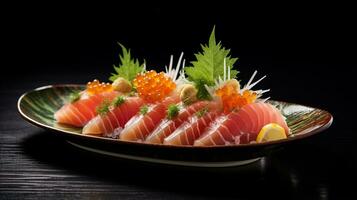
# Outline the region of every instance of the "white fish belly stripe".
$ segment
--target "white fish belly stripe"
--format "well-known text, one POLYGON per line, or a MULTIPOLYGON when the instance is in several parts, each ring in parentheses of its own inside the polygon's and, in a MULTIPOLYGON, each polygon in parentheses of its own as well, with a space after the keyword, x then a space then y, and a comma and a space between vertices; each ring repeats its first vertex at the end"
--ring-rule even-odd
MULTIPOLYGON (((153 127, 155 127, 155 125, 151 117, 152 116, 148 116, 145 118, 149 119, 153 127)), ((148 130, 147 128, 147 132, 151 132, 148 130)))
MULTIPOLYGON (((220 125, 224 125, 224 122, 227 122, 227 124, 230 120, 232 125, 233 124, 232 126, 234 127, 231 129, 235 130, 235 129, 240 127, 236 125, 236 120, 235 122, 232 118, 228 118, 220 125)), ((227 128, 229 133, 231 133, 232 135, 232 133, 228 127, 226 125, 225 128, 227 128)), ((236 130, 238 131, 240 129, 236 130)))
POLYGON ((104 132, 104 128, 103 130, 100 126, 101 117, 99 115, 95 117, 95 121, 93 121, 98 130, 101 130, 99 131, 104 132))
MULTIPOLYGON (((76 118, 80 123, 84 123, 83 122, 74 112, 73 109, 69 108, 68 110, 70 110, 67 112, 71 113, 72 117, 73 115, 75 119, 76 118)), ((71 107, 74 107, 72 104, 71 107)), ((72 119, 71 121, 73 121, 72 119)))
MULTIPOLYGON (((246 128, 247 129, 250 127, 246 127, 251 123, 252 123, 252 120, 249 114, 250 113, 246 113, 248 112, 242 109, 241 110, 240 112, 245 113, 249 121, 247 124, 247 121, 241 120, 243 121, 246 128)), ((251 131, 249 130, 244 130, 247 131, 251 131)))
POLYGON ((113 130, 109 132, 111 132, 115 129, 112 123, 111 124, 111 120, 110 120, 108 115, 105 115, 106 120, 108 123, 111 129, 109 130, 113 130))
POLYGON ((168 129, 170 133, 171 133, 177 128, 175 124, 173 122, 173 126, 170 125, 172 124, 169 125, 167 129, 168 129))
POLYGON ((77 102, 82 105, 82 108, 83 106, 85 110, 86 109, 89 114, 90 112, 90 118, 94 118, 95 117, 94 112, 90 109, 89 108, 86 104, 83 103, 85 102, 79 101, 77 102))
POLYGON ((82 124, 87 121, 87 118, 79 111, 77 107, 72 105, 72 108, 73 106, 75 110, 78 114, 82 120, 81 119, 82 124))
POLYGON ((187 108, 187 110, 186 108, 184 112, 187 113, 188 116, 190 116, 198 111, 197 109, 196 111, 196 108, 192 106, 190 107, 187 108))
MULTIPOLYGON (((137 110, 136 106, 137 106, 135 102, 134 103, 130 102, 125 102, 127 103, 122 104, 120 107, 123 112, 120 112, 125 114, 125 116, 123 116, 123 120, 125 121, 129 120, 132 116, 133 110, 137 110)), ((130 101, 135 101, 134 99, 130 101)))
POLYGON ((103 101, 103 99, 95 96, 92 96, 87 99, 93 102, 93 106, 94 104, 96 108, 99 104, 100 106, 100 103, 104 102, 103 101))
POLYGON ((203 122, 204 126, 207 126, 208 125, 206 121, 205 120, 205 119, 200 120, 203 122))
MULTIPOLYGON (((181 143, 184 144, 189 144, 188 134, 189 132, 186 128, 185 131, 183 133, 185 137, 185 141, 186 139, 185 143, 181 143)), ((190 127, 192 131, 193 132, 194 132, 192 126, 190 126, 190 127)))
MULTIPOLYGON (((194 122, 193 124, 191 124, 190 128, 192 131, 191 130, 192 136, 193 137, 195 137, 195 130, 198 130, 198 121, 194 122)), ((187 138, 187 143, 189 143, 188 136, 187 138)), ((187 133, 186 136, 188 135, 187 133)))
MULTIPOLYGON (((227 133, 229 133, 232 137, 232 139, 233 141, 234 137, 232 133, 223 122, 221 125, 222 128, 226 129, 227 133)), ((225 139, 225 141, 226 141, 226 140, 225 139)))
POLYGON ((138 139, 142 137, 142 132, 141 128, 139 128, 138 124, 134 124, 136 125, 133 125, 129 128, 131 129, 127 129, 126 134, 127 135, 134 135, 136 139, 138 139))
MULTIPOLYGON (((112 111, 114 110, 110 110, 110 112, 112 116, 115 120, 116 123, 115 128, 119 127, 120 125, 120 124, 114 112, 112 111)), ((115 108, 118 109, 120 108, 115 108)))
POLYGON ((115 114, 114 115, 119 125, 120 126, 124 127, 125 125, 126 124, 122 124, 119 122, 124 121, 122 122, 126 121, 126 117, 125 119, 122 113, 126 113, 128 111, 125 109, 126 105, 125 103, 117 107, 113 110, 115 114))
POLYGON ((255 110, 251 105, 252 104, 246 106, 247 110, 248 108, 247 112, 249 116, 250 120, 251 125, 252 123, 251 130, 248 131, 251 131, 257 129, 258 124, 256 123, 255 122, 256 118, 257 120, 257 114, 255 110))
POLYGON ((143 132, 140 127, 142 127, 143 126, 146 132, 147 133, 149 133, 149 129, 148 129, 144 120, 143 119, 140 123, 142 126, 137 126, 138 129, 140 129, 140 133, 141 139, 144 139, 145 137, 143 132))
POLYGON ((222 135, 219 129, 215 130, 217 131, 217 134, 221 137, 219 137, 224 144, 226 143, 226 141, 222 135))
POLYGON ((207 126, 207 124, 204 117, 206 116, 203 117, 197 121, 196 126, 197 124, 197 131, 198 129, 197 134, 194 134, 195 139, 197 139, 200 135, 201 131, 202 131, 204 130, 199 130, 198 122, 200 121, 205 125, 203 126, 207 126))
POLYGON ((102 116, 100 116, 100 121, 99 121, 102 127, 102 129, 105 133, 109 133, 108 132, 104 124, 104 120, 102 116))
POLYGON ((211 142, 211 144, 216 145, 217 145, 213 139, 212 135, 211 133, 208 137, 211 142))
POLYGON ((194 138, 194 139, 198 137, 201 131, 199 127, 199 121, 197 121, 196 124, 196 131, 195 131, 192 133, 194 138))
MULTIPOLYGON (((67 119, 68 123, 69 122, 73 121, 69 118, 68 114, 62 111, 61 112, 60 116, 61 116, 67 119)), ((67 108, 63 110, 69 109, 70 108, 67 108)), ((67 107, 68 107, 68 106, 67 105, 67 107)))

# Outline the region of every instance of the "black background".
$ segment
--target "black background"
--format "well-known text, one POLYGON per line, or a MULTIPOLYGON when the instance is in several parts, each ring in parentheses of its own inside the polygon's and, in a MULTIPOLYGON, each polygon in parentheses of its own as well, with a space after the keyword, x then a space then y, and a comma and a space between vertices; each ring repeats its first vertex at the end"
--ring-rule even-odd
MULTIPOLYGON (((194 59, 193 53, 200 51, 200 44, 207 42, 211 29, 216 25, 216 38, 226 47, 231 49, 232 55, 240 59, 234 67, 240 71, 239 79, 245 83, 256 68, 261 75, 269 75, 258 87, 271 89, 270 96, 274 99, 304 104, 328 110, 334 117, 334 123, 330 129, 306 142, 303 147, 315 152, 302 152, 306 154, 311 154, 307 161, 312 161, 319 156, 323 157, 323 166, 331 164, 326 173, 319 173, 321 169, 317 167, 304 177, 317 174, 315 178, 327 184, 336 197, 345 193, 345 189, 350 187, 343 185, 335 185, 334 181, 342 182, 356 177, 355 132, 355 108, 354 104, 356 61, 356 40, 355 21, 356 15, 349 5, 279 5, 271 9, 263 5, 246 8, 242 6, 226 4, 205 7, 188 4, 178 6, 174 3, 168 6, 154 5, 148 6, 128 5, 114 6, 109 9, 93 5, 76 7, 60 5, 54 5, 29 9, 23 6, 6 15, 4 43, 6 48, 5 57, 2 68, 1 89, 5 94, 12 90, 18 95, 32 88, 50 84, 71 83, 84 83, 95 78, 106 81, 113 70, 112 64, 117 64, 120 50, 116 42, 120 42, 131 49, 133 55, 141 60, 145 59, 149 69, 161 69, 168 64, 171 53, 177 58, 183 50, 186 60, 190 61, 194 59), (345 169, 351 172, 343 172, 339 178, 339 174, 345 169), (332 177, 325 175, 332 172, 332 177)), ((13 100, 1 108, 10 107, 15 110, 16 96, 13 100)), ((299 155, 299 146, 290 150, 293 155, 299 155)), ((301 190, 301 196, 315 193, 309 190, 301 190)), ((304 187, 317 187, 305 183, 304 187)), ((304 170, 301 163, 294 163, 304 170)))
POLYGON ((226 47, 231 49, 232 55, 240 58, 235 67, 241 72, 239 79, 246 82, 254 70, 258 70, 260 75, 269 75, 258 87, 271 89, 270 96, 277 99, 323 108, 342 119, 334 121, 336 125, 343 122, 351 122, 347 110, 351 110, 350 105, 353 101, 355 72, 356 72, 356 31, 354 27, 356 15, 348 5, 341 6, 332 4, 306 5, 302 4, 279 6, 269 8, 265 5, 246 7, 233 4, 213 4, 209 7, 188 4, 180 5, 177 1, 171 5, 141 5, 135 4, 104 7, 93 5, 70 6, 58 4, 50 6, 27 9, 23 7, 10 14, 12 20, 7 21, 9 35, 3 39, 10 45, 5 53, 10 53, 9 62, 5 64, 3 70, 10 71, 10 75, 3 76, 4 83, 18 79, 23 83, 40 81, 41 84, 65 83, 84 83, 95 78, 106 81, 113 70, 112 65, 119 62, 118 56, 120 49, 116 42, 120 42, 132 50, 132 54, 141 60, 145 59, 149 69, 161 69, 168 64, 170 55, 178 56, 183 51, 187 61, 192 61, 196 52, 200 51, 200 44, 206 43, 213 26, 216 25, 216 38, 226 47), (51 80, 45 77, 51 75, 51 80), (75 78, 66 78, 73 75, 75 78))

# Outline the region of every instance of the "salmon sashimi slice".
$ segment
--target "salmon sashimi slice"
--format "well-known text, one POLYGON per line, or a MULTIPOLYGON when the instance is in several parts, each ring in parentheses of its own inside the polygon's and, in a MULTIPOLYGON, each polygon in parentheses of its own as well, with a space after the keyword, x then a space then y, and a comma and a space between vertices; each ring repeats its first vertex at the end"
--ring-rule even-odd
POLYGON ((167 115, 167 109, 170 104, 177 104, 180 100, 179 96, 174 95, 166 98, 161 102, 153 105, 148 105, 148 111, 144 114, 139 113, 132 118, 125 126, 120 135, 120 139, 124 140, 133 141, 144 141, 145 139, 167 115))
POLYGON ((185 122, 175 130, 172 134, 165 138, 163 143, 165 144, 172 145, 193 145, 195 140, 201 136, 205 129, 216 117, 220 115, 221 112, 217 110, 213 110, 206 113, 202 116, 193 115, 185 122))
POLYGON ((83 127, 82 133, 84 134, 99 135, 103 135, 111 137, 116 137, 120 132, 128 121, 135 115, 139 112, 140 107, 142 106, 144 102, 141 98, 137 97, 125 97, 124 102, 117 106, 110 106, 108 111, 104 114, 100 114, 88 122, 89 123, 83 127))
POLYGON ((58 123, 69 124, 78 127, 82 127, 86 124, 93 118, 96 116, 96 110, 97 106, 101 104, 105 100, 111 101, 120 93, 113 91, 111 92, 105 92, 97 94, 92 95, 88 95, 84 92, 82 94, 80 99, 72 103, 68 103, 61 107, 54 115, 54 117, 58 123))
POLYGON ((232 112, 227 115, 222 116, 216 119, 212 125, 206 129, 204 134, 200 138, 195 141, 194 146, 228 145, 226 144, 246 144, 256 140, 258 134, 263 126, 270 123, 276 123, 285 129, 285 133, 288 134, 289 130, 284 117, 277 108, 270 104, 266 103, 258 102, 260 103, 254 103, 243 106, 238 112, 232 112))
POLYGON ((179 108, 180 106, 180 111, 178 115, 172 119, 165 119, 160 122, 160 123, 152 133, 147 137, 145 141, 149 143, 163 143, 163 140, 176 130, 181 124, 188 120, 188 118, 200 110, 204 108, 210 109, 210 107, 217 107, 215 102, 204 101, 200 101, 195 103, 194 103, 186 107, 183 106, 181 102, 178 106, 179 108))

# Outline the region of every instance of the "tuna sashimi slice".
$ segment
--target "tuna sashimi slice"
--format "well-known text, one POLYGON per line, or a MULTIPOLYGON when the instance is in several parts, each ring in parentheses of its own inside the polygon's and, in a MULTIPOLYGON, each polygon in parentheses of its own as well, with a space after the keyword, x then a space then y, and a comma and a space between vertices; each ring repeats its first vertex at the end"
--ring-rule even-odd
POLYGON ((145 141, 149 143, 163 143, 163 140, 176 130, 181 124, 188 120, 188 118, 194 114, 198 111, 204 108, 210 109, 208 108, 211 107, 217 107, 216 102, 204 101, 198 101, 200 102, 193 103, 193 104, 186 107, 183 107, 181 102, 178 106, 180 107, 180 111, 178 115, 175 118, 171 119, 165 119, 160 122, 160 123, 152 133, 147 137, 145 141))
POLYGON ((204 134, 200 138, 195 141, 194 145, 199 146, 221 145, 230 144, 244 144, 249 143, 256 140, 258 134, 263 126, 270 123, 277 123, 285 129, 286 134, 289 134, 289 129, 282 114, 281 114, 279 110, 270 104, 266 103, 258 102, 260 103, 254 103, 243 106, 238 112, 234 112, 230 113, 226 116, 217 119, 210 127, 206 129, 204 134))
POLYGON ((83 127, 89 121, 96 116, 96 107, 101 104, 105 100, 111 101, 120 93, 112 91, 113 92, 106 92, 93 95, 82 95, 82 98, 72 103, 68 103, 61 107, 54 115, 57 122, 60 123, 72 125, 78 127, 83 127))
POLYGON ((105 134, 103 135, 109 136, 118 135, 114 132, 117 130, 121 130, 130 119, 132 117, 137 114, 140 108, 144 102, 141 98, 137 97, 126 97, 123 103, 115 107, 111 106, 107 113, 98 115, 90 121, 88 123, 83 129, 82 132, 83 134, 100 135, 105 134))
POLYGON ((148 112, 144 115, 139 113, 132 118, 125 126, 120 135, 120 139, 124 140, 133 141, 144 141, 145 139, 167 115, 166 111, 169 105, 178 103, 180 99, 177 95, 173 95, 175 96, 170 96, 166 98, 161 102, 153 105, 149 105, 148 112))
POLYGON ((204 132, 205 128, 221 113, 218 110, 208 111, 207 113, 200 117, 196 115, 191 116, 189 119, 180 126, 170 135, 166 138, 165 138, 163 143, 165 144, 174 145, 192 145, 196 139, 200 137, 200 135, 204 132))

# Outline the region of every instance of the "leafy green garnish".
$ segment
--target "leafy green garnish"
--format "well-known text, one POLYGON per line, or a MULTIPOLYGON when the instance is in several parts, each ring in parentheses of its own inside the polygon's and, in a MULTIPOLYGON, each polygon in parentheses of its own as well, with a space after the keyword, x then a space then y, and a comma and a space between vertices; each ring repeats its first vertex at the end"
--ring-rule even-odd
POLYGON ((113 106, 116 107, 124 103, 125 102, 125 98, 123 96, 119 96, 115 98, 112 103, 113 106))
POLYGON ((72 103, 73 103, 79 100, 81 96, 80 91, 73 91, 69 96, 69 102, 72 103))
POLYGON ((107 113, 108 111, 109 113, 109 107, 111 104, 109 100, 107 99, 105 99, 100 105, 96 107, 96 110, 97 114, 103 115, 107 113))
POLYGON ((177 105, 173 104, 172 104, 170 105, 169 106, 167 112, 167 117, 168 119, 172 119, 177 116, 180 110, 180 109, 177 105))
POLYGON ((212 98, 211 96, 205 87, 205 85, 208 85, 206 81, 202 79, 196 79, 198 80, 194 81, 195 82, 195 86, 197 89, 197 99, 206 100, 211 100, 212 98))
POLYGON ((136 92, 137 94, 137 89, 134 87, 132 87, 132 89, 129 95, 130 96, 135 96, 136 92))
POLYGON ((209 110, 206 106, 205 108, 203 108, 200 110, 196 112, 196 116, 200 118, 201 117, 205 115, 209 110))
POLYGON ((130 48, 128 51, 122 44, 118 43, 120 46, 122 50, 122 55, 119 55, 120 60, 120 64, 117 66, 113 65, 114 69, 115 69, 116 73, 112 73, 112 74, 109 79, 109 80, 114 81, 119 77, 121 77, 129 81, 130 83, 136 76, 136 75, 144 70, 144 64, 140 64, 138 60, 131 57, 131 55, 130 48))
POLYGON ((234 64, 239 58, 233 58, 229 55, 231 50, 221 46, 221 42, 216 43, 215 34, 215 28, 213 28, 212 32, 209 39, 208 45, 201 45, 202 48, 202 52, 195 54, 196 60, 190 63, 194 66, 184 68, 189 80, 194 82, 197 89, 198 89, 197 98, 200 99, 209 99, 211 98, 209 94, 204 85, 212 86, 215 84, 215 80, 219 77, 223 78, 224 74, 224 59, 226 59, 226 66, 229 66, 230 70, 230 78, 235 78, 239 71, 232 70, 234 64))
POLYGON ((144 115, 147 114, 148 110, 149 109, 147 105, 144 105, 140 107, 140 112, 139 110, 140 114, 144 115))

